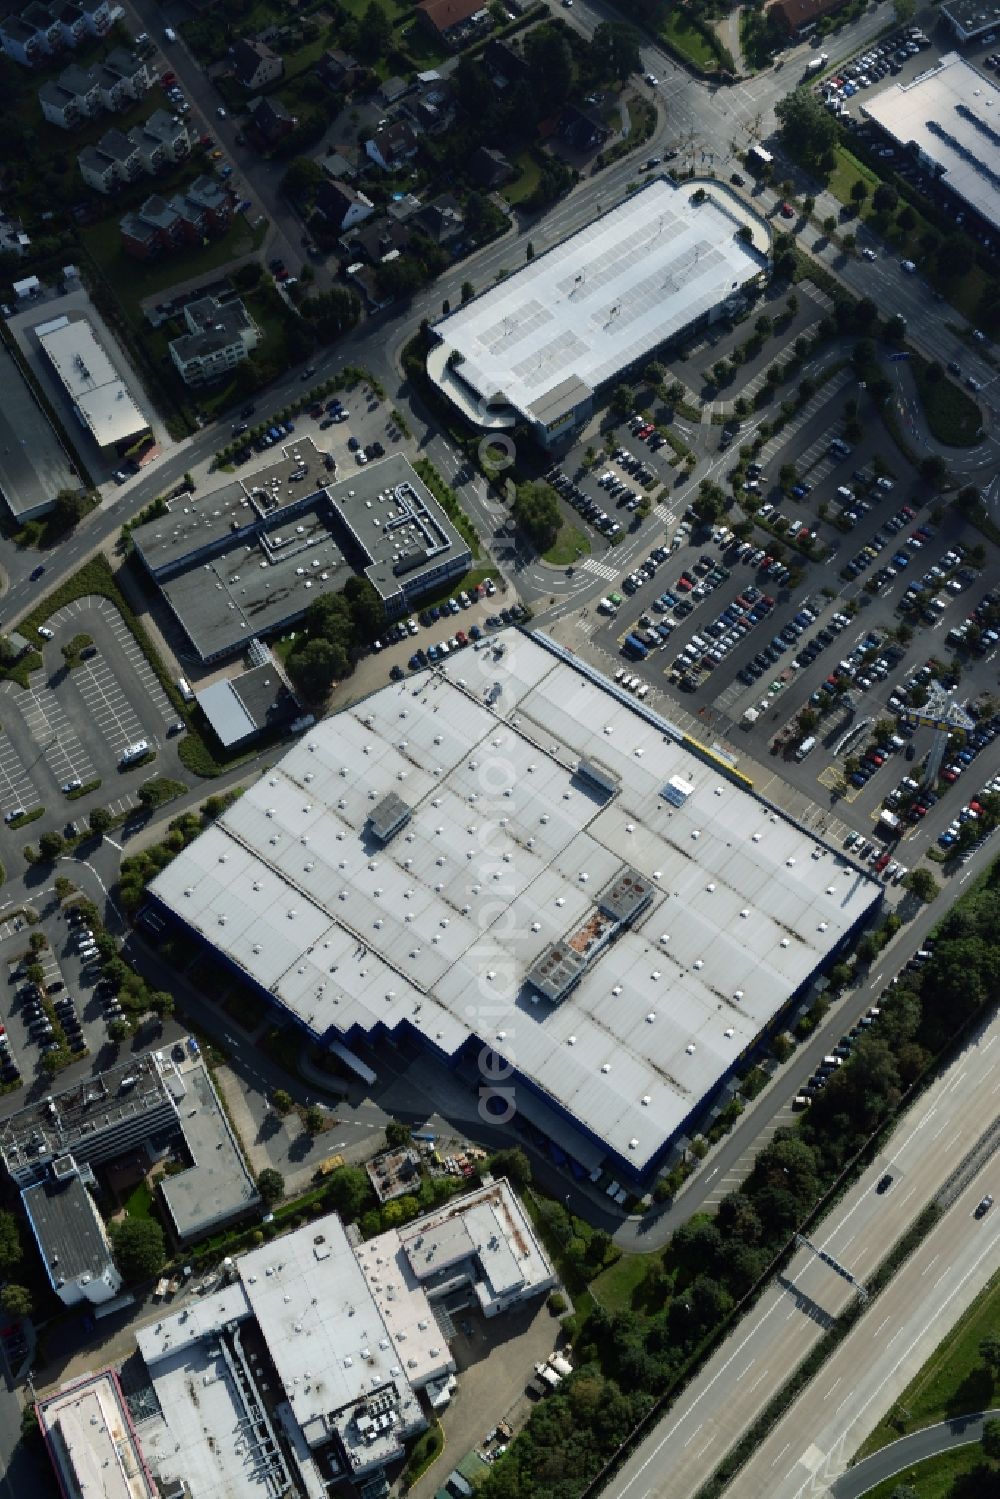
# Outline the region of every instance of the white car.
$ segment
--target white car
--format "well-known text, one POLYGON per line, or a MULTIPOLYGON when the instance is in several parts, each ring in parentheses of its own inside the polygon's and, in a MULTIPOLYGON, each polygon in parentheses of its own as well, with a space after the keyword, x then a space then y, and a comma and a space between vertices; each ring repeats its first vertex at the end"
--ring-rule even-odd
POLYGON ((900 263, 902 271, 908 274, 912 274, 916 273, 917 268, 915 263, 911 260, 904 260, 900 263))
POLYGON ((875 251, 866 247, 861 250, 862 257, 873 262, 877 260, 877 256, 875 251))
POLYGON ((653 73, 647 73, 645 76, 645 82, 651 87, 655 87, 659 85, 659 80, 653 73))

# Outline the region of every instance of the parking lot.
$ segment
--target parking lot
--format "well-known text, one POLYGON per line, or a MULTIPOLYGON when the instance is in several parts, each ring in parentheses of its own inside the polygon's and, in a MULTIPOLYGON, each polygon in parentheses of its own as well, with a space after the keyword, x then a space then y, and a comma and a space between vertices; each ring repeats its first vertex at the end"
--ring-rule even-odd
MULTIPOLYGON (((91 805, 121 804, 121 811, 135 804, 135 789, 148 774, 171 774, 176 760, 173 741, 165 735, 165 726, 177 716, 125 623, 108 600, 92 597, 77 601, 53 614, 45 628, 50 634, 37 642, 44 659, 42 671, 33 673, 29 690, 9 680, 0 685, 2 728, 0 732, 0 812, 7 823, 42 806, 51 815, 51 825, 62 827, 71 805, 75 816, 85 816, 91 805), (126 747, 144 740, 158 753, 156 771, 123 769, 119 763, 126 747), (63 657, 62 645, 83 637, 91 644, 74 652, 72 665, 63 657), (77 799, 74 794, 96 782, 93 791, 77 799)), ((8 838, 17 838, 16 829, 5 831, 8 838)))

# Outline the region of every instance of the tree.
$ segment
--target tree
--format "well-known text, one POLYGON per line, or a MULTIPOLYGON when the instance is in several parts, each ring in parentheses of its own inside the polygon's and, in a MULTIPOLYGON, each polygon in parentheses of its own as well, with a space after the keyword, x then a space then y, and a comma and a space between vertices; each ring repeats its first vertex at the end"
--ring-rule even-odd
POLYGON ((311 198, 320 184, 326 180, 326 175, 319 163, 310 157, 294 157, 289 164, 281 185, 282 191, 290 198, 304 200, 311 198))
POLYGON ((821 224, 825 234, 831 235, 836 228, 837 221, 834 215, 826 215, 821 224))
POLYGON ((631 73, 642 71, 639 36, 630 26, 613 22, 602 22, 595 28, 590 46, 590 53, 602 77, 619 81, 623 84, 631 73))
POLYGON ((531 1184, 532 1174, 530 1162, 525 1152, 519 1147, 513 1147, 496 1152, 490 1159, 490 1170, 495 1177, 506 1177, 518 1190, 524 1190, 531 1184))
POLYGON ((352 51, 364 61, 374 63, 386 55, 392 44, 392 23, 387 13, 376 0, 371 0, 360 19, 350 30, 349 44, 352 51))
POLYGON ((989 1370, 994 1379, 1000 1376, 1000 1332, 990 1332, 979 1342, 978 1349, 980 1360, 989 1370))
POLYGON ((894 0, 893 6, 894 20, 897 27, 905 25, 912 21, 916 11, 916 0, 894 0))
POLYGON ((326 1113, 319 1104, 311 1104, 306 1110, 304 1116, 304 1123, 306 1131, 312 1136, 316 1136, 324 1130, 326 1122, 326 1113))
POLYGON ((939 892, 939 886, 929 870, 919 867, 906 874, 903 883, 917 898, 924 902, 928 903, 936 897, 939 892))
POLYGON ((468 281, 463 281, 461 288, 461 301, 463 305, 470 301, 475 296, 475 289, 472 283, 468 281))
POLYGON ((895 1486, 889 1495, 889 1499, 920 1499, 917 1490, 910 1484, 904 1483, 895 1486))
POLYGON ((172 1016, 175 1010, 175 1002, 174 997, 169 991, 159 990, 150 992, 148 999, 149 1008, 162 1020, 166 1020, 172 1016))
POLYGON ((13 1315, 26 1317, 31 1315, 33 1310, 33 1301, 30 1291, 24 1286, 12 1282, 5 1285, 0 1295, 0 1303, 5 1311, 13 1315))
POLYGON ((112 1020, 109 1026, 109 1038, 116 1042, 120 1043, 128 1039, 132 1032, 130 1022, 122 1016, 112 1020))
POLYGON ((356 1167, 346 1166, 332 1172, 324 1197, 325 1202, 346 1221, 353 1222, 374 1199, 370 1181, 365 1170, 356 1167))
POLYGON ((897 191, 890 183, 880 183, 876 188, 872 198, 873 206, 877 212, 889 214, 893 213, 897 207, 899 200, 897 191))
POLYGON ((981 1441, 984 1455, 993 1461, 1000 1461, 1000 1420, 994 1419, 985 1421, 981 1441))
POLYGON ((411 1141, 411 1127, 400 1121, 392 1119, 387 1124, 385 1133, 387 1146, 395 1150, 409 1145, 411 1141))
POLYGON ((126 1216, 123 1220, 111 1226, 110 1233, 115 1258, 125 1281, 131 1283, 151 1279, 160 1273, 166 1260, 166 1248, 163 1231, 158 1222, 151 1218, 126 1216))
POLYGON ((5 1277, 19 1265, 23 1252, 19 1232, 17 1219, 12 1213, 0 1210, 0 1278, 5 1277))
POLYGON ((848 253, 853 252, 856 245, 856 237, 853 233, 849 232, 844 234, 841 241, 843 250, 848 253))
POLYGON ((869 194, 869 187, 867 183, 864 179, 856 179, 851 188, 850 195, 852 200, 859 205, 865 201, 869 194))
POLYGON ((346 650, 323 639, 314 639, 296 647, 289 656, 287 663, 288 669, 296 684, 307 697, 315 700, 323 698, 335 681, 347 674, 349 663, 346 650))
POLYGON ((88 826, 95 835, 101 836, 110 829, 113 823, 113 818, 110 812, 104 807, 94 807, 88 815, 88 826))
POLYGON ((805 165, 815 168, 822 168, 830 156, 837 139, 837 129, 834 120, 811 89, 800 87, 776 103, 775 113, 779 121, 782 141, 789 153, 805 165))
POLYGON ((284 1197, 285 1187, 284 1178, 280 1172, 273 1168, 269 1167, 261 1171, 257 1180, 258 1191, 265 1206, 269 1209, 284 1197))
POLYGON ((539 551, 544 551, 553 544, 560 530, 561 517, 555 493, 546 482, 518 484, 512 513, 517 525, 526 531, 539 551))
POLYGON ((541 24, 527 33, 523 47, 532 82, 542 98, 550 104, 562 105, 568 97, 573 83, 573 70, 572 55, 568 43, 556 28, 548 24, 541 24))
POLYGON ((920 475, 925 481, 936 489, 941 489, 946 485, 948 478, 947 466, 941 454, 930 454, 921 460, 920 467, 920 475))
POLYGON ((283 1117, 289 1113, 293 1106, 293 1100, 290 1094, 284 1089, 277 1089, 273 1094, 271 1100, 272 1107, 277 1113, 283 1117))
POLYGON ((621 382, 614 389, 611 399, 611 407, 615 414, 623 417, 629 415, 633 409, 634 399, 634 393, 631 387, 621 382))
POLYGON ((65 847, 65 840, 58 831, 50 830, 42 834, 39 839, 39 854, 46 862, 52 862, 61 855, 65 847))

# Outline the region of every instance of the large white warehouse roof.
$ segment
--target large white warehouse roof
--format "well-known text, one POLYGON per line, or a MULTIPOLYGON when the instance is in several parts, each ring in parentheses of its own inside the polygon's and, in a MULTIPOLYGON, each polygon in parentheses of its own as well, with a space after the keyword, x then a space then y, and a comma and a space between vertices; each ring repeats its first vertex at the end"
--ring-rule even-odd
POLYGON ((481 650, 463 652, 446 667, 391 686, 315 727, 153 882, 151 893, 317 1034, 366 1034, 407 1024, 440 1053, 451 1056, 475 1036, 509 1058, 537 1092, 638 1171, 651 1160, 880 895, 877 885, 840 856, 682 746, 661 721, 530 638, 510 630, 481 650))

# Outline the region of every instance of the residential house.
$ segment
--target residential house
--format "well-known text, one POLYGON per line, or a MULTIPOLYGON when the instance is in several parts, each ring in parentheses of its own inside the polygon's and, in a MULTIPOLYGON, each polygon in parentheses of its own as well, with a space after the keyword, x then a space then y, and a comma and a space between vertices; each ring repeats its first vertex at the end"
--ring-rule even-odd
POLYGON ((30 237, 25 233, 22 222, 0 214, 0 252, 23 255, 31 243, 30 237))
POLYGON ((381 83, 377 91, 376 98, 381 105, 388 108, 410 93, 413 86, 410 82, 398 76, 392 76, 381 83))
POLYGON ((398 120, 380 126, 372 138, 365 142, 365 151, 369 158, 384 171, 395 171, 416 155, 418 148, 417 137, 411 126, 398 120))
POLYGON ((120 222, 123 247, 133 258, 148 259, 186 244, 200 244, 208 237, 225 232, 232 221, 234 197, 216 178, 201 175, 185 191, 168 200, 154 194, 143 203, 139 210, 125 215, 120 222))
POLYGON ((492 82, 501 89, 527 77, 529 71, 527 62, 508 42, 491 37, 486 43, 481 54, 481 61, 492 82))
POLYGON ((197 130, 180 116, 174 116, 163 110, 156 110, 143 125, 133 129, 130 133, 142 155, 148 172, 154 172, 167 162, 175 164, 187 158, 198 137, 197 130))
POLYGON ((234 78, 246 89, 251 92, 259 90, 280 79, 284 72, 284 63, 282 58, 264 43, 254 39, 239 39, 233 48, 232 54, 234 78))
POLYGON ((467 165, 467 171, 472 180, 479 186, 488 191, 492 191, 507 182, 515 175, 515 171, 508 159, 499 150, 480 146, 471 156, 467 165))
POLYGON ((249 111, 253 125, 263 141, 268 144, 273 144, 291 132, 297 124, 297 118, 290 113, 278 97, 259 97, 249 103, 249 111))
POLYGON ((133 181, 148 169, 133 136, 135 131, 127 135, 115 128, 106 132, 95 146, 87 146, 77 157, 84 180, 97 191, 106 194, 110 192, 119 184, 133 181))
POLYGON ((407 222, 437 245, 447 246, 465 230, 465 219, 457 199, 451 193, 445 193, 423 206, 407 222))
POLYGON ((845 4, 845 0, 772 0, 765 7, 766 14, 786 29, 791 36, 795 36, 805 29, 812 26, 821 17, 840 9, 845 4))
POLYGON ((97 38, 107 35, 114 23, 115 14, 119 9, 115 0, 75 0, 86 20, 89 33, 97 38))
MULTIPOLYGON (((44 119, 66 130, 76 127, 85 116, 85 112, 76 93, 63 86, 60 80, 48 80, 39 90, 38 97, 44 119)), ((95 84, 95 96, 97 91, 95 84)))
POLYGON ((144 97, 155 81, 155 75, 147 62, 136 53, 124 47, 116 47, 107 56, 101 65, 104 71, 118 78, 123 86, 123 104, 128 100, 139 101, 144 97))
POLYGON ((374 265, 380 264, 386 260, 396 258, 407 249, 411 236, 410 229, 382 215, 377 221, 349 231, 342 236, 340 242, 345 255, 349 261, 367 261, 374 265))
POLYGON ((38 97, 45 119, 65 129, 73 128, 84 118, 97 116, 103 110, 114 111, 143 96, 151 84, 149 70, 145 62, 123 48, 117 48, 98 67, 86 69, 75 63, 68 66, 56 80, 49 80, 40 88, 38 97))
POLYGON ((574 104, 567 104, 559 117, 559 130, 565 142, 574 150, 580 152, 592 151, 603 146, 608 139, 609 131, 598 116, 574 104))
POLYGON ((325 52, 317 62, 315 71, 325 85, 335 91, 348 93, 362 83, 367 75, 367 69, 349 54, 339 49, 330 49, 325 52))
POLYGON ((23 66, 36 66, 57 55, 65 48, 75 48, 87 36, 104 36, 111 29, 114 6, 110 0, 55 0, 48 5, 39 0, 32 1, 17 14, 13 14, 0 21, 0 50, 23 66))
POLYGON ((49 7, 40 0, 33 0, 20 14, 21 20, 36 29, 48 55, 58 55, 64 48, 62 25, 58 17, 53 15, 49 7))
POLYGON ((464 45, 490 29, 491 21, 488 9, 480 0, 420 0, 415 9, 420 22, 434 40, 454 49, 464 45))
POLYGON ((222 303, 209 295, 185 306, 184 315, 189 331, 169 343, 170 355, 182 379, 190 386, 199 386, 223 376, 248 357, 260 340, 259 330, 241 300, 222 303))
POLYGON ((436 72, 430 72, 419 76, 416 95, 406 100, 404 108, 418 128, 431 133, 445 129, 451 121, 454 113, 453 92, 449 83, 436 72))
POLYGON ((36 27, 25 22, 20 17, 13 16, 0 20, 0 47, 5 55, 23 66, 32 67, 41 63, 50 56, 48 44, 36 27))
POLYGON ((343 183, 323 181, 317 190, 315 200, 316 211, 338 232, 352 229, 372 215, 375 206, 364 194, 343 183))
POLYGON ((49 7, 53 19, 59 21, 62 45, 73 50, 88 34, 88 24, 86 16, 74 0, 65 0, 67 2, 54 4, 49 7))

